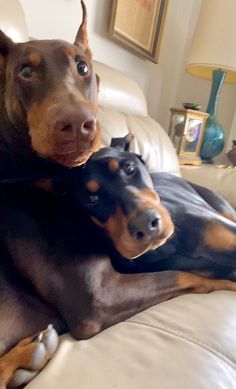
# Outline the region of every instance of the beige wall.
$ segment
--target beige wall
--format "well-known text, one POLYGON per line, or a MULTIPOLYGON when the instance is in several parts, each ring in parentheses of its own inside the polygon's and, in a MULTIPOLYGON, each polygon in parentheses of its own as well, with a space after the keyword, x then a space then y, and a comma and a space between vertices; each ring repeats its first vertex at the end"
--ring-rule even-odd
POLYGON ((228 141, 226 147, 226 151, 230 149, 231 149, 232 144, 232 140, 236 140, 236 109, 235 109, 233 118, 232 123, 229 134, 228 141))
MULTIPOLYGON (((149 106, 153 116, 158 119, 164 128, 168 128, 169 120, 169 108, 175 106, 181 105, 185 100, 184 96, 179 96, 181 90, 183 95, 185 87, 181 81, 184 71, 186 60, 186 48, 189 44, 201 5, 201 0, 170 0, 169 4, 162 45, 160 58, 158 66, 150 66, 149 90, 148 97, 149 106)), ((192 97, 186 100, 193 101, 192 97)), ((192 83, 197 83, 196 78, 192 83)))
MULTIPOLYGON (((110 65, 115 68, 124 72, 137 81, 144 91, 146 87, 148 78, 148 62, 132 54, 113 42, 108 37, 108 28, 112 4, 112 0, 85 0, 88 12, 88 27, 90 43, 93 53, 94 59, 110 65)), ((25 12, 29 33, 32 37, 39 38, 61 38, 72 42, 73 41, 81 20, 82 14, 80 0, 20 0, 25 12)))
MULTIPOLYGON (((170 114, 168 112, 169 108, 174 106, 181 107, 183 102, 193 102, 200 103, 206 109, 210 93, 211 86, 211 82, 191 76, 185 72, 185 68, 191 43, 192 37, 201 5, 202 0, 170 0, 162 46, 161 54, 159 63, 157 67, 150 67, 150 86, 147 94, 150 110, 153 116, 158 119, 164 128, 168 128, 170 114)), ((224 84, 220 97, 218 113, 218 119, 225 129, 226 137, 226 150, 228 149, 233 135, 236 140, 236 85, 224 84)))
MULTIPOLYGON (((162 42, 160 58, 157 65, 137 57, 110 40, 107 35, 112 0, 85 0, 88 9, 89 19, 89 31, 90 43, 95 59, 106 63, 125 73, 139 83, 147 97, 150 114, 161 123, 164 128, 168 129, 169 117, 169 108, 173 106, 181 106, 183 101, 197 102, 206 107, 210 91, 211 83, 188 75, 184 70, 187 60, 189 47, 202 0, 169 0, 169 4, 162 42)), ((37 38, 61 38, 72 42, 81 19, 80 0, 20 0, 25 12, 30 35, 37 38)), ((231 128, 235 110, 236 92, 236 86, 224 85, 220 101, 218 118, 228 134, 231 128)))

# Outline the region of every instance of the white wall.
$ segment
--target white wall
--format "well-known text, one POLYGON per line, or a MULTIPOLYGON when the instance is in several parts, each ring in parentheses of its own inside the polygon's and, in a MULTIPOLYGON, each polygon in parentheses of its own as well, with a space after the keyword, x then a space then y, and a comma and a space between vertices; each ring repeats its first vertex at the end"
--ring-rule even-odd
POLYGON ((230 130, 227 143, 226 146, 226 151, 230 150, 232 146, 232 140, 236 140, 236 111, 235 109, 234 114, 231 127, 230 130))
MULTIPOLYGON (((89 18, 89 32, 90 44, 95 59, 108 64, 125 73, 138 82, 146 95, 148 102, 150 114, 160 122, 163 127, 167 130, 170 116, 169 107, 180 106, 186 101, 199 103, 206 107, 209 96, 211 83, 186 74, 185 69, 187 58, 192 36, 200 8, 202 0, 169 0, 167 15, 163 36, 159 61, 157 65, 142 59, 132 54, 115 43, 108 38, 108 30, 112 0, 86 0, 89 18)), ((72 42, 74 38, 81 20, 81 11, 80 0, 20 0, 25 12, 30 35, 36 38, 61 38, 72 42)), ((224 85, 220 100, 218 117, 228 134, 230 130, 234 116, 236 97, 236 87, 231 85, 224 85)))
MULTIPOLYGON (((186 73, 184 69, 187 62, 193 33, 196 22, 196 18, 195 15, 199 13, 200 5, 201 1, 193 1, 193 10, 188 31, 188 35, 182 59, 183 65, 181 68, 178 89, 175 102, 177 106, 181 106, 182 101, 189 101, 199 103, 203 106, 203 111, 207 108, 211 87, 211 81, 196 78, 186 73)), ((220 156, 216 157, 216 162, 221 163, 228 163, 227 157, 225 155, 225 151, 227 151, 232 143, 231 139, 232 139, 231 129, 233 125, 233 120, 235 115, 234 129, 236 138, 236 130, 235 126, 236 122, 236 85, 232 84, 224 84, 220 94, 218 109, 217 118, 224 128, 226 140, 226 144, 225 149, 220 156)))
MULTIPOLYGON (((109 39, 108 34, 109 23, 112 4, 112 0, 85 0, 88 12, 88 28, 90 43, 93 53, 95 59, 106 63, 124 72, 138 82, 148 99, 150 113, 166 127, 169 116, 169 107, 174 104, 178 88, 180 74, 184 65, 183 60, 183 54, 189 27, 189 20, 191 17, 193 4, 201 4, 201 0, 169 0, 168 12, 164 30, 161 48, 159 64, 154 64, 135 55, 124 49, 114 42, 109 39)), ((80 0, 20 0, 25 12, 30 36, 40 39, 46 38, 60 38, 73 42, 76 33, 80 23, 82 14, 80 0)), ((197 19, 197 11, 194 18, 197 19)))
MULTIPOLYGON (((150 73, 149 86, 147 95, 150 112, 161 123, 164 128, 168 128, 170 116, 169 107, 181 107, 183 102, 192 102, 199 103, 206 109, 210 93, 211 86, 211 82, 209 81, 194 77, 186 73, 185 69, 191 44, 192 38, 200 9, 202 0, 170 0, 162 46, 159 64, 157 67, 150 67, 150 73)), ((217 116, 225 131, 226 137, 226 150, 228 150, 232 137, 236 138, 236 85, 224 84, 221 92, 217 116)))
MULTIPOLYGON (((88 13, 88 28, 90 45, 93 52, 94 59, 110 65, 117 69, 122 71, 137 81, 141 87, 145 90, 149 78, 148 71, 148 62, 132 54, 115 43, 108 38, 108 29, 112 4, 112 0, 85 0, 88 13)), ((25 12, 30 36, 40 39, 47 38, 59 38, 73 42, 79 26, 81 22, 82 14, 80 0, 20 0, 25 12)))
MULTIPOLYGON (((158 119, 164 128, 168 128, 170 112, 170 107, 181 106, 183 101, 181 96, 179 105, 177 102, 177 96, 180 88, 184 90, 181 83, 181 77, 186 64, 185 51, 186 46, 191 39, 194 28, 200 8, 202 0, 170 0, 168 10, 159 62, 158 66, 152 67, 150 69, 149 89, 148 98, 149 105, 152 115, 158 119)), ((197 83, 196 79, 192 82, 197 83)), ((187 101, 193 101, 191 98, 187 101)))

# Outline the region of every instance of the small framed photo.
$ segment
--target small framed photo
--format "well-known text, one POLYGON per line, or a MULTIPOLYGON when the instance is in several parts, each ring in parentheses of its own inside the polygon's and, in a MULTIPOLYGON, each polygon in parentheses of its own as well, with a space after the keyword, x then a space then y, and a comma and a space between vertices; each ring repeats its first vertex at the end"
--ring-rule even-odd
POLYGON ((190 109, 181 109, 171 108, 171 118, 169 130, 169 135, 175 148, 178 155, 180 164, 185 164, 200 165, 202 162, 200 156, 199 156, 202 139, 205 127, 205 123, 208 116, 208 114, 204 112, 199 111, 190 109))
POLYGON ((109 33, 111 38, 135 53, 148 59, 156 63, 158 62, 158 58, 164 23, 167 8, 168 0, 113 0, 112 14, 109 33))

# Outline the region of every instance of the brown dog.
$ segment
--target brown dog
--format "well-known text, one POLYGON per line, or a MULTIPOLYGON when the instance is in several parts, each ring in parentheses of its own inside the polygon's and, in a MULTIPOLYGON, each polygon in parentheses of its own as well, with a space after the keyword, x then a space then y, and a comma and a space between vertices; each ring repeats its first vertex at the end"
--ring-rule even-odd
MULTIPOLYGON (((23 164, 27 161, 34 162, 36 156, 68 167, 77 166, 85 162, 91 154, 99 148, 99 127, 96 120, 97 102, 97 81, 91 63, 91 52, 88 46, 86 28, 87 20, 85 7, 82 2, 84 13, 83 22, 80 27, 73 45, 63 41, 57 40, 31 41, 24 43, 15 44, 0 31, 0 70, 1 92, 0 96, 1 116, 0 128, 1 142, 1 150, 14 152, 14 159, 17 160, 16 168, 21 161, 21 166, 16 169, 26 169, 23 164)), ((9 171, 6 162, 1 168, 1 179, 5 174, 9 179, 9 171)))
MULTIPOLYGON (((60 166, 72 167, 84 163, 94 151, 98 150, 100 143, 100 131, 96 116, 97 106, 98 78, 94 73, 91 61, 92 57, 87 38, 87 20, 86 9, 82 1, 83 15, 83 20, 77 34, 73 45, 59 40, 32 41, 16 44, 0 30, 0 171, 0 180, 20 179, 60 170, 60 166)), ((33 297, 28 295, 22 288, 18 289, 12 279, 17 281, 17 277, 10 275, 10 282, 5 267, 5 259, 1 259, 0 292, 0 327, 1 331, 0 342, 0 355, 21 339, 43 329, 48 323, 53 322, 57 314, 33 297), (24 317, 20 316, 28 304, 35 312, 37 325, 28 323, 24 325, 24 317), (20 323, 21 330, 17 331, 16 326, 11 323, 15 321, 20 323)), ((38 336, 26 340, 0 359, 0 387, 4 387, 18 368, 22 367, 33 370, 33 372, 18 371, 13 380, 16 386, 27 381, 34 376, 51 357, 57 346, 57 336, 54 328, 50 327, 38 336)), ((61 320, 56 319, 57 324, 61 320)))

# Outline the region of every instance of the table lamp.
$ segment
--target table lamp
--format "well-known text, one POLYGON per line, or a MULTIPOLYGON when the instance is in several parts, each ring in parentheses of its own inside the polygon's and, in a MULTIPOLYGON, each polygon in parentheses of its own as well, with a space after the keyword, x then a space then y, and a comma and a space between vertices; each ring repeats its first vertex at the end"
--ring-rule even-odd
POLYGON ((224 82, 231 83, 236 83, 236 0, 203 0, 191 47, 190 54, 186 69, 188 73, 201 78, 212 80, 212 87, 209 101, 206 112, 210 115, 207 120, 201 148, 200 155, 204 162, 212 162, 212 158, 220 154, 224 147, 224 130, 216 118, 219 95, 224 82))

